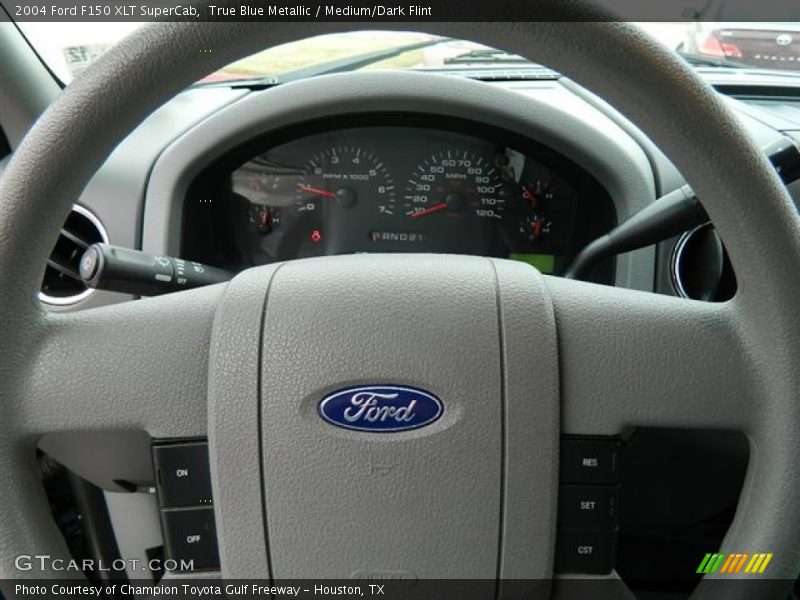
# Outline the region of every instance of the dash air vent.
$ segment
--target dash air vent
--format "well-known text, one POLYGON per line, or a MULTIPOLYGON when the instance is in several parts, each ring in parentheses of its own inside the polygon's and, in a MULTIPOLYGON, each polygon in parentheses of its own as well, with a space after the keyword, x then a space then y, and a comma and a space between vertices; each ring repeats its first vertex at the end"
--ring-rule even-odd
POLYGON ((79 263, 85 249, 95 243, 109 241, 104 228, 96 216, 82 206, 75 205, 68 216, 49 257, 40 292, 40 299, 47 304, 58 305, 72 304, 81 300, 93 291, 82 282, 79 273, 79 263))

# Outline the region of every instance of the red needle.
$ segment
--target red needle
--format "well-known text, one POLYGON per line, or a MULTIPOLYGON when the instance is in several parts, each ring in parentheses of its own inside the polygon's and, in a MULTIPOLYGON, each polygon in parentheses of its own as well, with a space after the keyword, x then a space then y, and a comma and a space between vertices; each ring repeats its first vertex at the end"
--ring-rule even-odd
POLYGON ((337 197, 336 193, 321 189, 309 186, 299 186, 299 191, 304 192, 310 193, 325 197, 334 199, 337 197))
POLYGON ((438 211, 448 209, 448 204, 443 202, 434 205, 428 208, 412 214, 410 216, 415 219, 438 211))

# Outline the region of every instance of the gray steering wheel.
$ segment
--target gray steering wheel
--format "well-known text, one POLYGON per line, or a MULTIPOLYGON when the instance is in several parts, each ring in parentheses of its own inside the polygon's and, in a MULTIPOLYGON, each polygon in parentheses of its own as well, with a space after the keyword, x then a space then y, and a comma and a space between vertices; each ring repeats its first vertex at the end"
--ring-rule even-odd
MULTIPOLYGON (((160 439, 208 434, 223 576, 247 578, 350 577, 348 556, 368 570, 406 569, 418 577, 541 579, 552 577, 559 432, 613 435, 629 425, 741 429, 750 438, 751 458, 737 513, 721 551, 774 553, 768 574, 775 586, 730 589, 726 597, 780 597, 800 571, 800 397, 800 267, 800 221, 782 184, 750 138, 712 90, 675 57, 630 24, 580 21, 598 16, 580 3, 541 0, 541 23, 419 23, 390 25, 464 38, 534 58, 593 90, 632 120, 666 152, 697 192, 724 241, 740 282, 736 298, 724 304, 702 303, 542 276, 526 265, 477 257, 357 256, 304 260, 247 270, 228 284, 71 314, 49 314, 36 303, 37 292, 50 246, 72 203, 107 155, 144 117, 187 85, 225 64, 270 45, 360 26, 325 23, 158 23, 144 28, 116 46, 74 82, 37 122, 14 154, 0 185, 0 403, 0 481, 5 483, 0 522, 0 578, 48 575, 14 570, 14 556, 21 554, 69 555, 50 516, 35 462, 36 441, 46 432, 143 430, 160 439), (327 392, 347 385, 392 382, 413 384, 436 393, 447 410, 433 426, 388 437, 330 427, 316 416, 316 405, 327 392), (379 481, 366 457, 396 469, 379 481), (332 518, 315 520, 314 509, 332 518)), ((706 579, 695 595, 713 595, 706 579)), ((475 93, 492 93, 475 83, 475 93)))

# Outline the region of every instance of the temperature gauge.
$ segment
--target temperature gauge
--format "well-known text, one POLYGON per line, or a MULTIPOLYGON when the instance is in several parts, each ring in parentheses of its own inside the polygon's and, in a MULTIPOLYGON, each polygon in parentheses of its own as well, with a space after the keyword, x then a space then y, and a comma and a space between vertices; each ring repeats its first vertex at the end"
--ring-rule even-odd
POLYGON ((537 180, 535 182, 526 184, 522 186, 522 199, 532 210, 541 209, 553 199, 555 195, 552 187, 547 181, 537 180))

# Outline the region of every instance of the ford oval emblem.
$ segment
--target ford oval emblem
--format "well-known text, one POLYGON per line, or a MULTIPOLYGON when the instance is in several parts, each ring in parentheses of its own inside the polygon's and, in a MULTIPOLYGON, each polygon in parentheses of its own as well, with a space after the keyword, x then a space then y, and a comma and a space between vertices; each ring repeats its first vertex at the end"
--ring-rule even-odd
POLYGON ((325 396, 319 404, 319 415, 330 424, 346 429, 379 433, 401 432, 420 428, 429 425, 438 419, 444 413, 444 407, 441 401, 431 393, 416 388, 392 385, 377 385, 346 388, 325 396))

